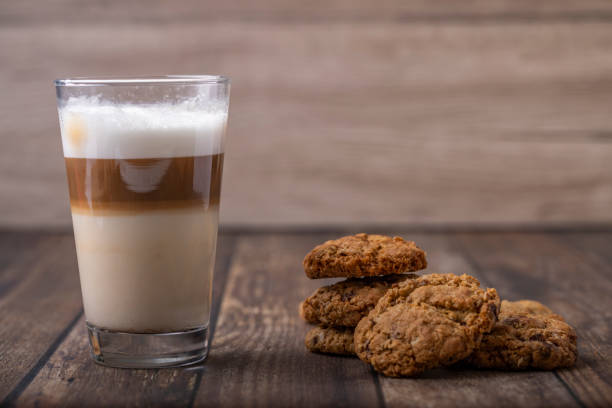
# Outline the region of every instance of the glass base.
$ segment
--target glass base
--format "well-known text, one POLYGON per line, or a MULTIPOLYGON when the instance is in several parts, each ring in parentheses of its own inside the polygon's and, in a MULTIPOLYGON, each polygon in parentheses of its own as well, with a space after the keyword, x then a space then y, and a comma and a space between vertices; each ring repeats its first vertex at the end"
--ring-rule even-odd
POLYGON ((87 323, 88 332, 91 348, 92 357, 98 363, 106 366, 122 368, 156 368, 185 366, 203 361, 208 356, 208 327, 203 327, 180 332, 162 333, 135 333, 117 332, 99 328, 87 323))

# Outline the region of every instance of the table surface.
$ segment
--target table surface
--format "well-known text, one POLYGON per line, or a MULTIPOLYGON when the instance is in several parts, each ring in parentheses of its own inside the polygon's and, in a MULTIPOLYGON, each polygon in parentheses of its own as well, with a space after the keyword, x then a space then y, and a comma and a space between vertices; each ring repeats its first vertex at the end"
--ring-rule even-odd
POLYGON ((612 406, 612 306, 612 231, 438 231, 387 232, 415 240, 427 250, 430 262, 429 272, 469 273, 477 277, 486 286, 495 287, 504 299, 530 298, 541 301, 566 318, 577 329, 579 358, 575 368, 565 370, 512 372, 453 369, 435 369, 415 379, 391 379, 377 374, 366 364, 355 358, 309 354, 302 342, 308 327, 297 315, 298 303, 328 280, 307 280, 300 265, 304 254, 317 243, 341 235, 347 231, 272 231, 227 231, 221 234, 215 279, 211 329, 212 343, 210 356, 204 364, 182 369, 136 370, 106 368, 95 364, 89 356, 72 233, 66 232, 32 231, 0 231, 0 405, 50 405, 87 406, 91 405, 272 406, 420 406, 524 406, 612 406))

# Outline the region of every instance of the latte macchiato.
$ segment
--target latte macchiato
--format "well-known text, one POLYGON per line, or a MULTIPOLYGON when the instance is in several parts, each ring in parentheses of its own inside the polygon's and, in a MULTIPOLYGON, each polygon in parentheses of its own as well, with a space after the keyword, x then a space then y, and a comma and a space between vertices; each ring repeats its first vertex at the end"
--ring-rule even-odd
POLYGON ((179 104, 131 105, 111 104, 90 97, 86 98, 71 98, 59 109, 62 138, 85 313, 88 323, 99 328, 130 333, 163 333, 208 326, 209 313, 218 224, 218 212, 223 160, 223 140, 227 119, 227 110, 194 110, 189 101, 179 104))

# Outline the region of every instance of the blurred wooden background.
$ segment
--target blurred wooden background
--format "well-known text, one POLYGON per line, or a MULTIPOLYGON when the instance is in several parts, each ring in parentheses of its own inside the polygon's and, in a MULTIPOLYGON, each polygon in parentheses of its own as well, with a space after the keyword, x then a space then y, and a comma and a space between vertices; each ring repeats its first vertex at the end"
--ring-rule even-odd
POLYGON ((473 0, 467 1, 340 0, 301 2, 274 0, 209 1, 29 0, 0 0, 0 227, 68 226, 70 221, 52 78, 69 76, 216 73, 231 76, 233 84, 222 206, 222 221, 229 226, 360 224, 435 224, 458 223, 505 224, 599 224, 612 222, 612 2, 592 0, 574 1, 473 0))

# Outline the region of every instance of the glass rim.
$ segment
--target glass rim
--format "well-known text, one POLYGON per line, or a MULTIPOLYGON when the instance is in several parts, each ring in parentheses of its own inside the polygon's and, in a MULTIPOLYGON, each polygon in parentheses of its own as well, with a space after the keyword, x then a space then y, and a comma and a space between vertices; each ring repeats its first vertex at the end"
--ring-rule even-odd
POLYGON ((161 76, 118 77, 77 77, 61 79, 54 79, 55 86, 128 86, 153 85, 192 85, 215 84, 229 84, 230 80, 228 77, 220 75, 165 75, 161 76))

